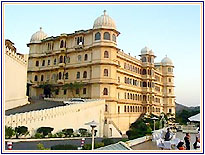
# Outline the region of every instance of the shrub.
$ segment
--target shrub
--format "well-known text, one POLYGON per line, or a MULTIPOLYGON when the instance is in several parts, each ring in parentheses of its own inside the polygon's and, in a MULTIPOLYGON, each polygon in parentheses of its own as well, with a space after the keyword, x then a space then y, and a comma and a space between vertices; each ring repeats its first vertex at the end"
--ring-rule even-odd
POLYGON ((51 149, 52 150, 77 150, 77 146, 71 145, 54 145, 56 146, 52 146, 51 149))
POLYGON ((37 133, 34 135, 35 136, 33 137, 38 139, 39 138, 43 138, 43 135, 39 133, 37 133))
POLYGON ((5 137, 6 139, 10 139, 14 134, 15 136, 15 132, 13 128, 11 127, 9 127, 5 126, 5 137))
POLYGON ((64 136, 63 132, 60 132, 56 133, 57 137, 62 138, 64 136))
POLYGON ((46 136, 54 130, 54 128, 48 127, 41 127, 37 129, 37 133, 39 133, 43 134, 44 138, 46 136))
POLYGON ((69 136, 73 135, 73 131, 74 133, 73 129, 64 129, 62 130, 63 134, 67 137, 71 137, 69 136))
MULTIPOLYGON (((86 144, 83 146, 83 150, 91 150, 92 148, 92 144, 86 144)), ((94 145, 94 149, 99 148, 104 146, 104 143, 100 142, 99 143, 95 143, 94 145)))
POLYGON ((49 148, 45 148, 43 144, 39 143, 38 145, 37 143, 37 148, 40 150, 51 150, 49 148))
POLYGON ((15 128, 15 130, 16 138, 17 138, 22 135, 26 135, 30 132, 28 132, 28 128, 24 126, 19 126, 15 128))
POLYGON ((86 136, 87 134, 87 129, 81 128, 80 127, 79 132, 81 135, 82 136, 86 136))
POLYGON ((106 138, 102 140, 102 143, 104 143, 104 146, 109 145, 114 143, 114 141, 112 139, 106 138))

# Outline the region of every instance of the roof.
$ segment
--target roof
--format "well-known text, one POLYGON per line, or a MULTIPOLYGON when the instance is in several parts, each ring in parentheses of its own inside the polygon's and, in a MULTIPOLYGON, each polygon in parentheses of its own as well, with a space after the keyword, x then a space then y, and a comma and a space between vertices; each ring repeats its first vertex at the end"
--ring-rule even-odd
POLYGON ((97 150, 132 150, 126 143, 122 142, 120 142, 106 146, 96 149, 97 150))

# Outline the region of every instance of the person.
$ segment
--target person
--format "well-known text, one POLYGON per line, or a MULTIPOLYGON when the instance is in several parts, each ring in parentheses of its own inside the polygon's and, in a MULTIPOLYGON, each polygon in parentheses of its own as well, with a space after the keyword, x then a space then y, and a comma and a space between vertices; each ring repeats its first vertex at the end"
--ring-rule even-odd
POLYGON ((196 149, 196 150, 200 148, 200 140, 197 136, 196 139, 196 140, 194 144, 193 145, 194 149, 196 149))
POLYGON ((170 141, 172 137, 171 138, 170 130, 171 129, 167 128, 167 131, 165 135, 165 141, 170 141))
POLYGON ((190 150, 190 134, 188 133, 186 133, 186 137, 185 135, 184 139, 186 147, 186 150, 190 150))
POLYGON ((185 145, 184 147, 184 142, 182 141, 180 141, 177 146, 178 149, 181 150, 186 150, 185 145))

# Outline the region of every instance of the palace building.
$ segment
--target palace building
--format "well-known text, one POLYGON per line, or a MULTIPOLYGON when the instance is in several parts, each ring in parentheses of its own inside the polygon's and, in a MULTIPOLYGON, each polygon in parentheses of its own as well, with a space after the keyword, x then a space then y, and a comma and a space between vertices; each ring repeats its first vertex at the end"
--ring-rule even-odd
POLYGON ((32 84, 29 88, 29 97, 35 97, 45 93, 45 90, 40 85, 50 84, 56 90, 49 93, 49 97, 64 98, 69 98, 76 97, 96 99, 105 99, 104 135, 110 137, 114 136, 114 129, 121 134, 125 134, 131 124, 143 113, 152 113, 159 116, 162 112, 167 113, 175 114, 175 105, 173 63, 167 56, 160 62, 156 63, 154 52, 147 47, 142 48, 140 55, 140 60, 125 53, 117 47, 117 39, 120 34, 113 19, 106 14, 106 10, 103 14, 94 21, 93 28, 86 30, 80 30, 70 34, 64 33, 58 36, 47 36, 42 29, 33 34, 30 41, 27 45, 29 48, 28 75, 28 82, 32 84), (62 89, 64 85, 76 82, 83 83, 83 87, 74 91, 62 89))

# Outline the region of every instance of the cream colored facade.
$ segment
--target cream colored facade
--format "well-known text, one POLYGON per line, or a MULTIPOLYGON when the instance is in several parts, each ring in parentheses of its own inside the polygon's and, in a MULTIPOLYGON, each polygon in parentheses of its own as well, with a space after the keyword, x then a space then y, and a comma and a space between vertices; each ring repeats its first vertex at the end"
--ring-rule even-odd
POLYGON ((9 40, 5 40, 5 110, 11 109, 16 107, 24 105, 28 103, 28 98, 26 95, 27 73, 27 61, 24 55, 16 53, 16 49, 13 45, 13 43, 9 40))
POLYGON ((146 47, 141 50, 140 56, 140 60, 137 59, 125 53, 117 47, 117 38, 121 32, 118 32, 114 21, 105 13, 95 20, 93 28, 88 30, 81 30, 71 34, 62 34, 59 36, 53 37, 49 37, 41 30, 32 35, 30 43, 27 44, 29 48, 28 81, 33 84, 30 88, 30 97, 38 96, 44 93, 42 88, 37 87, 41 84, 48 83, 59 88, 59 93, 52 95, 55 97, 74 97, 70 91, 65 92, 62 88, 63 84, 74 82, 76 81, 85 83, 85 87, 79 91, 81 98, 106 99, 105 112, 105 136, 112 136, 113 126, 123 135, 129 128, 130 124, 134 122, 142 113, 153 113, 157 115, 163 112, 175 114, 175 105, 173 63, 167 56, 159 63, 154 63, 155 56, 152 50, 150 50, 146 47))

